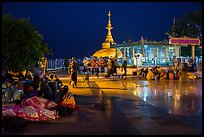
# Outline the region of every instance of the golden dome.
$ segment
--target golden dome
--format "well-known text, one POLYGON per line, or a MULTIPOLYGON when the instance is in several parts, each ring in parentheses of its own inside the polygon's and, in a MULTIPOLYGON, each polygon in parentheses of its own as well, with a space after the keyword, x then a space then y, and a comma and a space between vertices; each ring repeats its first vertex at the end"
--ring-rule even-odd
MULTIPOLYGON (((98 58, 103 57, 115 57, 116 55, 116 48, 103 48, 105 49, 101 49, 95 52, 92 56, 94 56, 98 58)), ((122 57, 122 53, 118 48, 117 50, 117 58, 121 58, 122 57)))

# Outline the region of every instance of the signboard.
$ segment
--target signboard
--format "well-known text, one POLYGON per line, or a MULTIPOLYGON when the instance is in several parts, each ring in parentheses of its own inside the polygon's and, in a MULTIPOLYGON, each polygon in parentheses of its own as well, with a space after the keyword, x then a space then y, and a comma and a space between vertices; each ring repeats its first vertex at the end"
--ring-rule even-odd
POLYGON ((200 45, 200 39, 196 38, 189 38, 185 37, 183 38, 170 38, 169 43, 169 44, 180 45, 200 45))

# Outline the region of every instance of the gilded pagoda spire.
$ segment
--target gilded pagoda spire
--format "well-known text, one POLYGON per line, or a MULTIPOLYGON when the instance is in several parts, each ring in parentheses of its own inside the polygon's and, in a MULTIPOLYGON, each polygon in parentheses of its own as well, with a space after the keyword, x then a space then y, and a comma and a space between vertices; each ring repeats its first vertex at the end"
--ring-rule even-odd
POLYGON ((114 40, 113 39, 111 34, 111 30, 113 27, 112 28, 110 17, 111 15, 110 10, 108 14, 109 19, 108 20, 108 24, 106 28, 108 31, 105 41, 105 43, 108 43, 115 44, 114 40))
POLYGON ((114 27, 112 27, 110 18, 111 14, 109 10, 108 15, 108 24, 106 28, 108 31, 106 38, 104 43, 102 43, 102 49, 99 50, 95 52, 92 56, 94 57, 94 56, 98 58, 105 57, 114 57, 118 56, 116 57, 120 58, 124 55, 123 54, 120 50, 121 49, 116 49, 115 47, 111 47, 111 44, 116 44, 113 39, 111 33, 111 29, 114 27), (116 54, 117 52, 117 56, 116 54))

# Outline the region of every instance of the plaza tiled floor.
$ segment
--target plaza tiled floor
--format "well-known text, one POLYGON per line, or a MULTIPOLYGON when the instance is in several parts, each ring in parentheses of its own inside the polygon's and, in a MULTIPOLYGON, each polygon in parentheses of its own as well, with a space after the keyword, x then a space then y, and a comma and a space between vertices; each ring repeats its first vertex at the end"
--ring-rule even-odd
MULTIPOLYGON (((186 88, 189 92, 189 95, 184 95, 181 89, 180 99, 180 102, 176 101, 176 92, 175 85, 178 86, 176 83, 155 83, 154 81, 150 82, 136 78, 128 78, 127 80, 115 79, 105 79, 101 77, 91 77, 89 85, 86 83, 82 84, 83 79, 78 76, 78 87, 76 88, 69 87, 71 92, 72 92, 79 107, 79 111, 75 111, 72 115, 67 115, 53 121, 45 122, 32 122, 25 125, 11 127, 13 128, 8 127, 4 129, 4 134, 33 135, 202 135, 202 93, 199 89, 202 82, 202 78, 192 84, 193 80, 186 83, 186 85, 178 84, 184 87, 177 87, 180 89, 184 88, 191 82, 193 89, 201 94, 201 98, 197 98, 194 105, 201 110, 201 114, 198 115, 197 109, 191 109, 193 107, 185 106, 192 102, 193 98, 186 103, 183 99, 190 97, 193 91, 189 88, 186 88), (99 110, 94 108, 94 103, 104 103, 106 107, 105 111, 99 110), (172 98, 167 95, 170 89, 174 93, 172 98), (142 90, 147 93, 146 97, 142 94, 137 90, 142 90), (181 111, 175 109, 184 110, 184 113, 176 114, 181 111), (170 109, 172 109, 172 113, 168 113, 170 109), (159 87, 163 85, 168 88, 159 87), (157 96, 156 93, 155 88, 157 91, 157 96), (154 94, 149 95, 151 93, 155 93, 154 94), (189 107, 188 109, 184 107, 189 107)), ((62 80, 64 85, 68 84, 68 75, 61 71, 58 76, 62 80)))

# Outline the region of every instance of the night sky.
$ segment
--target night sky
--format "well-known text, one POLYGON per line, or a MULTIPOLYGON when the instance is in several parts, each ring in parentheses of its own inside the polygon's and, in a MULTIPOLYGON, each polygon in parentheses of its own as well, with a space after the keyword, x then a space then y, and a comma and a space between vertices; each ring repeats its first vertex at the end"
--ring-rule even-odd
POLYGON ((108 22, 108 11, 111 12, 112 35, 115 42, 118 44, 128 40, 135 41, 139 41, 142 36, 149 40, 163 41, 164 39, 168 40, 168 36, 164 34, 172 27, 174 17, 178 18, 183 16, 190 12, 200 10, 202 9, 202 2, 14 2, 4 2, 2 5, 2 14, 10 13, 17 18, 30 18, 31 24, 35 26, 48 44, 49 48, 53 48, 53 55, 49 59, 70 57, 82 58, 85 56, 91 56, 96 51, 102 48, 102 44, 105 40, 107 33, 106 27, 108 22))

